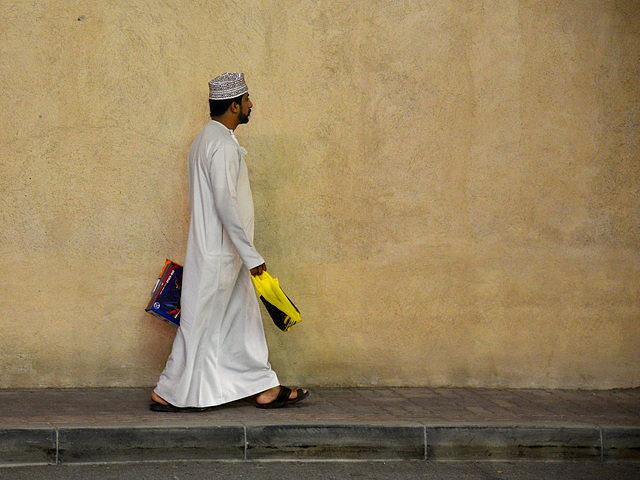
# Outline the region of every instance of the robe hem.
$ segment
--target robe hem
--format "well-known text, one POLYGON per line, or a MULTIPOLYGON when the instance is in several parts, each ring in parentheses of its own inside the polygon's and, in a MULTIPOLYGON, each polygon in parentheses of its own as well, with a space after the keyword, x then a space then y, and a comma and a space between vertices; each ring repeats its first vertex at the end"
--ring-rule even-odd
POLYGON ((265 384, 266 386, 257 387, 241 394, 240 393, 226 397, 212 401, 212 403, 202 404, 191 404, 172 401, 169 397, 172 395, 162 395, 157 388, 153 390, 157 395, 172 405, 181 408, 206 408, 219 406, 253 396, 280 385, 279 381, 276 376, 275 381, 271 381, 265 384))

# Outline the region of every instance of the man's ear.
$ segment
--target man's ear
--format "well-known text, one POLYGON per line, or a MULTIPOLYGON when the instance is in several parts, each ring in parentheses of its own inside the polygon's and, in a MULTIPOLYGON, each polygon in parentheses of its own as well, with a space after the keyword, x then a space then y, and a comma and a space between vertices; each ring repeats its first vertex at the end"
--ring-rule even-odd
POLYGON ((234 114, 239 112, 240 110, 240 104, 234 101, 234 103, 233 101, 229 107, 229 110, 234 114))

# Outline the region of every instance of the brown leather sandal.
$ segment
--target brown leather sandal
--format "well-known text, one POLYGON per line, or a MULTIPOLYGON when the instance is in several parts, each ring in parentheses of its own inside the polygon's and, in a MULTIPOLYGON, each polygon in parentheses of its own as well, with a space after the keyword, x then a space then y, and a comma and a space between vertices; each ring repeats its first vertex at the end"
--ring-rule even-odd
POLYGON ((294 404, 305 399, 311 394, 307 390, 306 394, 302 388, 296 388, 297 396, 291 400, 289 397, 293 390, 285 386, 281 386, 280 391, 276 399, 271 402, 264 404, 260 404, 256 402, 255 405, 257 408, 266 409, 282 408, 288 405, 294 404))

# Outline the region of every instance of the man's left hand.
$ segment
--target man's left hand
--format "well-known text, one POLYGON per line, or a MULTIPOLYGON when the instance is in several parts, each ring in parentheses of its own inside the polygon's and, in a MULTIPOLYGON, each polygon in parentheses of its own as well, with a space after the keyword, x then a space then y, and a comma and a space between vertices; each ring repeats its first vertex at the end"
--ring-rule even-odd
POLYGON ((260 275, 267 270, 266 265, 266 263, 263 263, 263 264, 251 269, 250 272, 252 276, 258 276, 260 275))

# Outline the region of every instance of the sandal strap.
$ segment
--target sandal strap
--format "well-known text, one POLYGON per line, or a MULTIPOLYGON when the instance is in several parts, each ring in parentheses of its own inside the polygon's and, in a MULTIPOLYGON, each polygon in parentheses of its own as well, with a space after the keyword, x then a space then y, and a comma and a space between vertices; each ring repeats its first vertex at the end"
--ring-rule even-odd
POLYGON ((277 397, 274 401, 273 403, 276 404, 282 404, 288 400, 290 395, 291 395, 292 391, 291 389, 285 386, 280 386, 280 391, 277 397))

